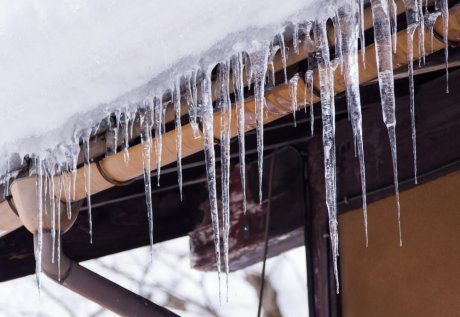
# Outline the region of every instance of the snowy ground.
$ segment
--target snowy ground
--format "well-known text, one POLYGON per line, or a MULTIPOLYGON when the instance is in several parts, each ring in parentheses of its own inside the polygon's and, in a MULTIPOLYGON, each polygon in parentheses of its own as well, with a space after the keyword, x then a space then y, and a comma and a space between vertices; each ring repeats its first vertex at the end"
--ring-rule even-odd
MULTIPOLYGON (((181 238, 154 246, 154 262, 150 264, 149 248, 141 248, 82 263, 87 267, 144 296, 149 296, 159 304, 165 304, 173 294, 175 306, 181 306, 185 301, 186 305, 183 310, 175 309, 182 316, 196 317, 213 316, 256 316, 258 301, 258 295, 254 288, 247 281, 246 277, 250 274, 260 275, 262 265, 258 264, 241 271, 230 274, 230 283, 229 302, 225 303, 225 297, 219 306, 218 287, 216 273, 203 273, 190 268, 188 260, 188 238, 181 238)), ((10 317, 23 316, 71 317, 76 316, 114 316, 109 312, 101 310, 98 306, 43 277, 42 293, 39 297, 34 275, 22 278, 0 284, 0 316, 10 317)), ((277 303, 284 317, 308 316, 308 310, 306 286, 305 253, 304 248, 297 248, 267 261, 267 277, 277 293, 277 303)))

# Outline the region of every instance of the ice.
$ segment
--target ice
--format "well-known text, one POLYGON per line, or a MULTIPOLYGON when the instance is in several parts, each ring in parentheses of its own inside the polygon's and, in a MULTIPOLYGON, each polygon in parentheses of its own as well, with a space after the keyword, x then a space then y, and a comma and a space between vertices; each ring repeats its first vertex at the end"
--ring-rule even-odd
POLYGON ((88 219, 89 229, 90 243, 92 244, 92 217, 91 194, 91 184, 90 151, 90 141, 91 133, 92 129, 88 129, 83 132, 82 137, 83 141, 84 157, 84 169, 85 185, 85 189, 87 200, 88 219))
POLYGON ((273 45, 273 43, 272 41, 270 48, 270 52, 268 60, 268 65, 267 72, 269 72, 269 85, 274 86, 276 85, 275 80, 275 74, 276 72, 274 64, 274 60, 278 51, 280 50, 280 46, 278 45, 273 45))
POLYGON ((362 122, 361 103, 360 99, 359 80, 358 51, 357 42, 358 44, 359 28, 358 20, 359 18, 359 7, 357 2, 352 1, 348 4, 339 9, 340 26, 342 30, 342 43, 344 62, 344 73, 346 84, 346 88, 348 107, 350 115, 355 143, 359 159, 362 191, 362 197, 364 222, 366 245, 368 245, 367 207, 365 166, 363 141, 362 122))
POLYGON ((245 215, 247 209, 246 198, 246 176, 245 153, 245 106, 244 93, 243 70, 244 66, 243 61, 243 54, 238 52, 238 55, 233 58, 233 64, 232 68, 233 76, 233 81, 235 85, 235 92, 237 123, 238 136, 239 150, 239 155, 240 173, 242 189, 243 199, 242 197, 243 205, 243 210, 245 215))
POLYGON ((313 90, 314 86, 313 85, 313 71, 311 70, 307 70, 306 73, 305 77, 306 87, 310 88, 309 89, 310 97, 309 105, 310 103, 310 128, 311 136, 315 135, 314 134, 314 125, 315 119, 314 115, 313 96, 314 98, 313 90))
POLYGON ((41 287, 41 276, 42 268, 41 263, 42 259, 43 239, 43 167, 42 162, 39 157, 35 157, 35 163, 37 174, 37 195, 38 217, 38 231, 37 244, 35 253, 36 267, 36 279, 39 292, 41 287))
POLYGON ((393 36, 393 53, 396 54, 397 50, 397 5, 395 0, 389 0, 390 19, 391 31, 391 32, 393 36))
POLYGON ((228 300, 228 286, 229 264, 229 246, 230 214, 230 164, 231 116, 231 103, 229 89, 230 66, 228 62, 219 64, 218 74, 219 96, 218 105, 220 109, 221 131, 221 172, 222 176, 221 180, 222 194, 222 207, 223 229, 224 259, 224 264, 226 276, 226 290, 227 302, 228 300))
POLYGON ((279 33, 278 36, 280 46, 281 56, 282 63, 285 81, 285 85, 286 84, 288 83, 287 70, 287 64, 286 66, 287 60, 287 54, 285 42, 283 33, 279 33))
POLYGON ((122 148, 124 157, 124 161, 126 165, 129 163, 129 158, 130 160, 129 153, 129 142, 130 138, 129 134, 130 130, 130 125, 131 115, 128 109, 126 107, 124 110, 124 118, 122 122, 121 123, 121 132, 123 137, 123 141, 122 148))
POLYGON ((258 163, 259 189, 259 203, 261 204, 263 200, 262 193, 263 168, 264 136, 264 129, 263 124, 265 105, 265 80, 267 69, 267 61, 269 52, 267 44, 266 47, 256 52, 251 55, 251 70, 254 76, 254 96, 255 100, 256 132, 257 141, 258 163))
POLYGON ((198 114, 197 95, 196 76, 196 72, 192 72, 192 74, 186 80, 186 95, 188 107, 189 121, 192 127, 193 134, 195 139, 200 138, 200 134, 199 129, 197 118, 198 114))
POLYGON ((290 79, 289 84, 289 89, 291 101, 291 110, 293 115, 294 125, 296 128, 296 112, 298 108, 297 92, 298 90, 298 82, 300 78, 299 74, 296 74, 290 79))
POLYGON ((221 257, 220 252, 220 244, 219 221, 217 201, 216 184, 215 158, 214 139, 214 133, 212 96, 211 77, 211 70, 208 70, 205 74, 205 76, 201 84, 202 100, 201 99, 203 129, 204 149, 209 197, 210 208, 213 230, 215 247, 216 267, 218 273, 219 285, 219 294, 221 293, 220 288, 221 257))
POLYGON ((430 40, 431 46, 430 44, 431 52, 432 54, 433 52, 433 41, 434 33, 433 28, 434 30, 434 25, 437 19, 441 14, 441 12, 437 11, 433 12, 432 12, 425 14, 425 24, 428 29, 429 29, 430 33, 430 40))
POLYGON ((180 78, 175 81, 173 100, 174 98, 175 121, 176 141, 177 163, 177 170, 179 189, 180 199, 182 202, 182 135, 181 112, 181 101, 180 82, 180 78))
POLYGON ((157 163, 157 186, 160 186, 161 165, 162 153, 162 146, 163 124, 164 120, 163 119, 163 110, 164 108, 161 97, 154 97, 154 105, 153 112, 155 132, 155 148, 157 163))
POLYGON ((448 55, 448 25, 449 21, 448 2, 447 0, 436 0, 435 3, 436 7, 441 13, 441 14, 443 21, 443 39, 445 47, 444 49, 445 57, 446 82, 446 93, 449 93, 449 86, 448 82, 449 76, 448 55))
POLYGON ((389 12, 387 4, 387 0, 371 0, 372 13, 374 26, 374 35, 376 59, 378 70, 378 76, 381 100, 383 119, 388 131, 392 157, 396 203, 398 219, 398 224, 400 245, 402 246, 402 241, 400 217, 399 189, 398 182, 397 156, 396 139, 396 124, 395 107, 394 84, 391 35, 389 19, 389 12))
POLYGON ((337 293, 339 289, 338 268, 338 228, 337 215, 336 192, 336 166, 335 133, 335 115, 334 92, 334 82, 332 66, 330 61, 330 57, 326 26, 326 21, 318 19, 314 28, 315 41, 317 49, 316 54, 318 62, 318 68, 321 92, 321 103, 323 130, 322 135, 323 141, 324 157, 326 204, 328 210, 330 237, 331 241, 334 272, 336 281, 337 293))
POLYGON ((141 133, 141 140, 143 148, 142 154, 143 166, 144 187, 145 191, 147 212, 147 216, 149 225, 149 233, 150 245, 152 251, 153 249, 153 214, 152 197, 151 190, 152 192, 151 179, 151 150, 152 146, 151 141, 151 131, 153 123, 151 114, 153 110, 153 106, 150 101, 146 100, 144 104, 145 108, 140 111, 140 121, 139 121, 141 133))
POLYGON ((52 245, 51 260, 54 264, 55 256, 56 234, 56 219, 55 194, 55 184, 54 180, 55 166, 55 162, 53 156, 49 155, 44 161, 45 169, 45 181, 49 189, 48 196, 44 198, 49 200, 49 205, 51 217, 51 229, 52 245))
MULTIPOLYGON (((420 11, 421 5, 418 0, 406 0, 405 3, 406 8, 407 30, 407 58, 408 66, 409 88, 410 103, 411 123, 412 132, 411 133, 412 137, 414 168, 414 180, 417 185, 417 172, 416 137, 415 114, 415 103, 413 69, 413 40, 416 29, 419 28, 419 36, 423 36, 422 38, 419 38, 419 44, 421 39, 424 44, 424 35, 420 30, 420 29, 424 28, 424 23, 422 24, 424 20, 422 12, 420 11)), ((424 55, 424 49, 420 51, 424 55)), ((423 43, 419 47, 424 47, 423 43)))

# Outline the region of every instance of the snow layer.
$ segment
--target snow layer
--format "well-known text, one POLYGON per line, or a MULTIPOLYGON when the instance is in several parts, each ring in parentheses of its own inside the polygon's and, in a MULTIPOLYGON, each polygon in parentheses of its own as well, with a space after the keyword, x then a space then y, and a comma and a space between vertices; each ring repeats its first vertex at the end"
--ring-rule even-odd
POLYGON ((193 1, 177 0, 91 1, 87 0, 71 1, 23 1, 0 1, 0 154, 20 153, 21 157, 27 154, 38 154, 57 145, 70 140, 75 131, 93 125, 117 107, 125 106, 129 103, 134 106, 148 95, 152 96, 172 86, 177 75, 184 74, 199 66, 203 68, 224 60, 241 50, 252 51, 269 41, 289 22, 298 22, 333 15, 331 8, 344 0, 286 0, 281 3, 277 0, 207 0, 193 1))

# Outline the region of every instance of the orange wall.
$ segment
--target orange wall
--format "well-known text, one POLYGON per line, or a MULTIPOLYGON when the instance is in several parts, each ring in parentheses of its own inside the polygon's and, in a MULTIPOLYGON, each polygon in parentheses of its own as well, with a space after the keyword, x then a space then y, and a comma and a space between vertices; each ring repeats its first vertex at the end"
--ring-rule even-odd
POLYGON ((362 210, 357 210, 339 216, 340 243, 341 289, 343 313, 344 317, 375 316, 460 316, 460 172, 456 172, 401 193, 401 215, 403 246, 399 248, 399 243, 395 197, 390 197, 369 205, 369 248, 365 247, 362 210))

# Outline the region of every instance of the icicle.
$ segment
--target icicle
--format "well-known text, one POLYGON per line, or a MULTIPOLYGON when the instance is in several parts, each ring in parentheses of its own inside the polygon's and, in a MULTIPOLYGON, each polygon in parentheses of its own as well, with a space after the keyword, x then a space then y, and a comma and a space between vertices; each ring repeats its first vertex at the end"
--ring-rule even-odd
POLYGON ((368 246, 368 234, 367 211, 365 165, 362 126, 362 117, 360 96, 359 83, 358 48, 357 43, 359 31, 358 26, 358 15, 359 9, 356 2, 351 1, 348 5, 344 5, 339 12, 343 38, 343 50, 345 71, 344 72, 346 84, 347 101, 348 101, 355 144, 355 150, 358 154, 360 167, 360 173, 362 192, 363 214, 364 218, 365 236, 366 246, 368 246))
POLYGON ((269 73, 270 82, 269 84, 274 87, 275 85, 275 75, 274 58, 276 57, 276 53, 280 50, 280 46, 278 45, 271 45, 270 56, 269 54, 268 62, 268 66, 267 70, 269 73))
POLYGON ((434 25, 437 19, 441 14, 441 12, 436 12, 438 11, 430 13, 424 15, 425 20, 425 24, 429 30, 430 32, 431 53, 433 53, 433 43, 434 33, 433 28, 434 30, 434 25))
POLYGON ((416 138, 415 115, 415 102, 414 89, 413 66, 413 38, 415 30, 417 26, 415 25, 409 25, 407 29, 407 34, 408 56, 408 72, 409 82, 410 104, 410 108, 411 120, 413 153, 414 175, 415 184, 418 184, 417 177, 417 171, 416 138))
POLYGON ((314 116, 313 97, 314 97, 313 92, 313 70, 307 70, 305 76, 306 87, 310 88, 309 89, 310 95, 310 124, 311 136, 315 135, 314 134, 314 124, 315 120, 314 116))
POLYGON ((296 25, 294 25, 293 36, 293 47, 294 51, 298 56, 299 52, 299 27, 296 23, 296 25))
POLYGON ((228 286, 229 264, 229 247, 228 243, 229 237, 230 215, 230 192, 229 188, 230 178, 230 161, 231 119, 231 104, 229 94, 229 67, 228 63, 223 63, 219 65, 218 74, 218 81, 220 85, 219 98, 219 102, 221 119, 221 170, 222 176, 221 180, 222 194, 222 207, 223 229, 224 257, 224 264, 226 276, 227 298, 228 303, 228 286))
POLYGON ((75 136, 72 144, 71 145, 71 154, 70 152, 71 158, 71 173, 72 197, 72 201, 76 201, 76 186, 77 174, 78 170, 77 168, 78 158, 80 150, 79 141, 78 143, 79 138, 75 136))
POLYGON ((67 164, 66 165, 66 171, 63 175, 65 184, 64 193, 66 200, 66 211, 68 219, 70 220, 71 218, 72 208, 71 210, 72 205, 71 200, 71 186, 72 182, 71 180, 72 176, 70 175, 69 177, 69 168, 67 164))
POLYGON ((179 187, 180 199, 182 202, 182 136, 181 113, 181 103, 180 96, 181 98, 180 87, 180 78, 178 78, 175 83, 174 93, 173 100, 174 98, 175 118, 175 122, 176 142, 177 164, 177 171, 178 181, 179 187))
POLYGON ((338 231, 336 199, 336 174, 335 141, 335 116, 334 93, 334 82, 330 60, 329 50, 327 36, 326 21, 317 21, 314 31, 317 48, 318 67, 321 91, 321 100, 323 131, 324 161, 325 172, 326 194, 326 202, 329 218, 329 224, 334 266, 334 272, 336 280, 337 291, 338 293, 339 286, 337 260, 338 254, 338 231))
POLYGON ((58 227, 57 230, 57 252, 58 274, 58 281, 60 281, 61 273, 60 275, 61 269, 60 255, 61 237, 61 200, 63 188, 62 172, 59 176, 58 181, 58 193, 56 198, 57 214, 57 223, 58 227))
POLYGON ((251 65, 255 76, 254 81, 255 112, 256 120, 257 149, 258 155, 259 188, 259 203, 262 204, 262 191, 263 169, 263 158, 264 144, 263 135, 264 137, 263 121, 265 101, 265 78, 267 70, 268 48, 259 51, 251 55, 251 65))
POLYGON ((392 156, 394 177, 394 182, 396 198, 398 219, 398 224, 400 243, 402 247, 402 240, 400 218, 399 188, 398 183, 397 155, 396 142, 396 122, 395 107, 394 84, 393 67, 391 45, 391 37, 388 13, 387 0, 371 0, 372 13, 374 26, 374 33, 376 57, 377 66, 383 117, 384 122, 388 130, 392 156))
POLYGON ((152 108, 150 104, 146 102, 145 109, 140 109, 140 119, 141 141, 143 148, 142 155, 143 167, 144 185, 146 200, 147 214, 149 226, 149 233, 151 252, 151 257, 153 254, 153 209, 152 205, 151 182, 151 128, 153 123, 151 120, 151 115, 152 108))
POLYGON ((360 38, 361 55, 363 67, 365 68, 366 63, 365 62, 365 35, 364 16, 364 0, 359 0, 359 5, 360 5, 359 9, 360 21, 360 35, 359 40, 360 38))
POLYGON ((340 66, 341 73, 343 73, 343 68, 342 47, 342 39, 340 23, 338 15, 338 12, 336 12, 335 15, 332 20, 333 21, 334 35, 334 42, 335 58, 340 66))
POLYGON ((397 50, 397 5, 395 1, 396 0, 389 0, 390 23, 391 27, 391 32, 393 39, 393 53, 396 54, 397 50))
POLYGON ((193 136, 196 139, 201 137, 197 120, 198 107, 197 102, 197 91, 196 76, 197 76, 196 72, 193 72, 190 77, 186 79, 186 95, 188 107, 189 121, 192 127, 193 136))
POLYGON ((413 153, 414 167, 414 174, 415 184, 417 184, 417 167, 416 144, 415 114, 414 86, 413 69, 413 42, 414 34, 417 28, 424 27, 424 23, 422 26, 420 23, 422 21, 419 10, 420 8, 419 4, 419 0, 406 0, 405 3, 406 7, 407 29, 407 43, 408 51, 407 55, 409 84, 410 106, 411 119, 412 135, 413 153))
POLYGON ((108 116, 107 121, 108 126, 106 134, 106 157, 111 156, 116 154, 117 153, 118 141, 119 123, 120 115, 120 111, 115 112, 115 118, 110 115, 108 116), (116 122, 111 122, 114 120, 116 122))
POLYGON ((245 155, 245 108, 244 93, 243 70, 244 65, 243 62, 243 56, 240 52, 233 60, 232 71, 233 69, 233 81, 235 84, 235 95, 236 105, 237 125, 238 135, 239 149, 239 153, 240 173, 243 197, 243 211, 245 215, 247 208, 246 201, 246 178, 245 155))
POLYGON ((127 108, 124 113, 124 119, 121 124, 122 133, 123 137, 123 141, 122 150, 123 148, 124 161, 126 165, 129 163, 129 135, 130 115, 127 108))
POLYGON ((287 55, 285 43, 284 38, 283 32, 278 34, 279 39, 279 43, 281 48, 281 55, 283 68, 285 80, 285 84, 289 83, 288 82, 287 71, 287 55))
POLYGON ((418 38, 419 40, 419 67, 421 67, 422 61, 424 65, 425 63, 425 58, 426 54, 425 47, 425 22, 423 10, 423 0, 416 0, 417 2, 419 18, 418 38))
POLYGON ((201 84, 202 92, 202 115, 203 129, 204 149, 209 196, 210 208, 214 237, 216 262, 216 266, 218 274, 219 286, 219 298, 221 298, 220 278, 221 266, 220 244, 219 221, 217 201, 216 188, 215 154, 214 142, 213 110, 211 88, 211 69, 205 75, 201 84))
POLYGON ((85 190, 87 198, 88 218, 89 229, 90 243, 92 244, 93 239, 92 238, 92 218, 91 195, 91 176, 90 157, 90 153, 89 151, 90 147, 90 143, 91 129, 83 131, 82 137, 84 152, 84 166, 85 186, 85 190))
POLYGON ((46 167, 46 172, 48 180, 49 194, 48 198, 50 202, 51 224, 52 250, 51 260, 53 264, 55 260, 56 233, 56 215, 55 194, 54 171, 55 170, 54 161, 50 153, 45 161, 46 167))
POLYGON ((42 266, 41 264, 42 260, 43 238, 43 172, 42 161, 38 156, 35 160, 35 164, 37 168, 37 194, 38 216, 38 238, 35 255, 36 265, 36 279, 39 293, 41 289, 41 276, 42 266))
POLYGON ((155 148, 157 156, 157 185, 159 188, 160 184, 161 165, 162 151, 162 134, 163 109, 162 98, 154 98, 154 109, 155 143, 155 148))
POLYGON ((289 84, 289 90, 291 101, 291 109, 293 114, 294 126, 295 128, 296 126, 296 113, 298 106, 297 94, 298 82, 300 78, 298 73, 297 73, 290 79, 289 84))
POLYGON ((445 47, 444 48, 445 59, 446 81, 446 93, 449 93, 449 76, 448 55, 448 24, 449 20, 448 1, 446 0, 436 0, 436 7, 440 10, 443 21, 443 39, 445 47))
POLYGON ((248 90, 250 90, 253 76, 252 62, 248 54, 244 54, 244 62, 246 74, 246 78, 248 90))

